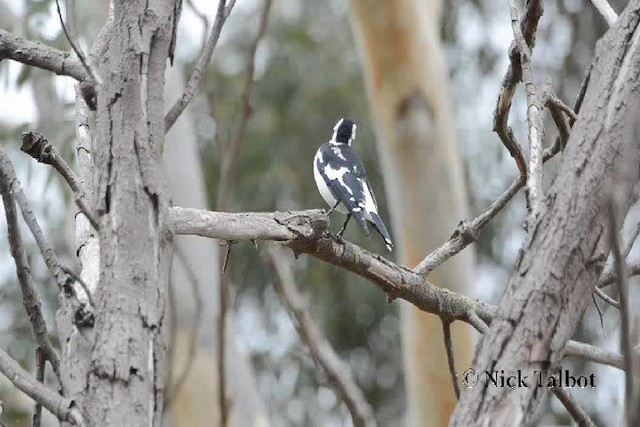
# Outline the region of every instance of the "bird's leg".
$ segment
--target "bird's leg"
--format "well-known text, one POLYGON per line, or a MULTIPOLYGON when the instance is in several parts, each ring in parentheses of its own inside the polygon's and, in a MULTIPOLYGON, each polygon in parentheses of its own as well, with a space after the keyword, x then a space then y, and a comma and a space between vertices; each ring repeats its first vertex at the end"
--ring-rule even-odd
POLYGON ((342 239, 342 236, 346 229, 348 223, 351 218, 351 214, 348 214, 346 219, 343 225, 341 230, 338 232, 337 237, 341 239, 342 239))
POLYGON ((335 204, 326 214, 328 216, 335 210, 340 203, 340 200, 338 200, 335 204))

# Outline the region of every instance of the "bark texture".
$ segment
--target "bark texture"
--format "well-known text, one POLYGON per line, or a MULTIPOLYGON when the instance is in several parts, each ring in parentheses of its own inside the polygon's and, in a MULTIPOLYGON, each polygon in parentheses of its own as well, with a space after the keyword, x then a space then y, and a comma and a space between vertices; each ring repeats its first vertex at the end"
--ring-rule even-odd
MULTIPOLYGON (((447 88, 446 67, 439 37, 441 1, 402 0, 393 2, 385 0, 351 0, 352 24, 359 42, 382 162, 388 204, 391 213, 392 235, 397 244, 400 263, 413 268, 429 253, 449 238, 459 221, 467 217, 465 189, 463 183, 462 162, 456 149, 447 88)), ((456 402, 447 368, 447 361, 440 318, 428 315, 409 305, 402 305, 402 333, 406 384, 408 393, 408 409, 409 425, 446 425, 456 402)), ((429 278, 437 286, 449 285, 457 292, 468 293, 472 275, 472 253, 467 250, 440 267, 429 278)), ((455 323, 453 334, 458 366, 469 366, 472 350, 469 329, 455 323)))
POLYGON ((640 88, 640 1, 631 1, 616 24, 598 43, 589 85, 579 117, 573 128, 558 174, 547 193, 542 213, 530 220, 528 236, 496 315, 487 334, 482 337, 473 365, 480 378, 477 386, 464 392, 450 424, 457 426, 480 425, 504 426, 528 424, 546 388, 526 387, 497 387, 485 379, 484 372, 502 371, 508 376, 519 369, 533 383, 534 371, 542 371, 544 378, 558 368, 567 343, 581 318, 595 287, 609 251, 609 233, 618 231, 609 229, 607 204, 614 193, 621 215, 626 213, 639 172, 640 148, 637 93, 640 88))
POLYGON ((114 1, 113 30, 104 54, 98 59, 99 73, 105 82, 98 89, 97 129, 95 151, 98 173, 98 189, 95 202, 100 220, 100 271, 98 288, 94 298, 96 302, 94 333, 95 337, 84 390, 81 394, 81 404, 91 425, 100 426, 127 425, 159 425, 161 420, 165 369, 163 360, 166 349, 162 333, 166 290, 171 251, 171 234, 166 226, 165 213, 168 206, 161 169, 161 157, 164 138, 164 107, 163 98, 164 72, 171 44, 176 6, 174 1, 120 1, 114 1))

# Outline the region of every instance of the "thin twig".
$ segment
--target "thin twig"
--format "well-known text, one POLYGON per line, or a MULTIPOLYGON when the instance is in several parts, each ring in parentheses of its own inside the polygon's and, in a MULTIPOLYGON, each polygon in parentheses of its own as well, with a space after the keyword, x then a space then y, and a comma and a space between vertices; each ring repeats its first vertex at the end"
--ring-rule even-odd
POLYGON ((483 334, 487 333, 488 327, 488 326, 480 317, 475 311, 470 311, 472 312, 469 312, 467 317, 465 320, 470 324, 479 332, 483 334))
POLYGON ((619 232, 620 228, 617 216, 617 207, 612 196, 609 201, 609 228, 610 242, 613 254, 615 268, 617 275, 617 285, 619 293, 620 305, 621 328, 620 332, 621 348, 625 363, 625 417, 629 426, 631 426, 631 414, 633 390, 633 359, 632 346, 630 336, 630 328, 627 281, 625 260, 622 254, 619 238, 619 232))
POLYGON ((618 309, 620 309, 620 305, 618 301, 606 294, 606 293, 596 286, 595 291, 594 289, 595 294, 605 302, 614 307, 618 309))
POLYGON ((296 327, 300 337, 309 349, 313 358, 322 368, 349 410, 354 426, 375 426, 375 421, 372 408, 366 400, 362 391, 358 386, 346 364, 342 361, 311 316, 308 311, 305 303, 296 286, 293 273, 289 264, 283 256, 274 250, 266 250, 266 258, 273 275, 274 283, 282 302, 291 316, 296 319, 296 327))
POLYGON ((555 123, 559 133, 558 137, 560 142, 560 148, 563 149, 568 142, 570 134, 570 128, 577 119, 577 114, 557 96, 550 82, 541 89, 541 104, 548 108, 555 123))
POLYGON ((197 277, 187 258, 177 245, 174 251, 180 261, 185 271, 194 296, 195 304, 195 309, 192 328, 190 333, 188 346, 187 359, 186 363, 169 392, 167 398, 167 402, 171 402, 178 394, 188 378, 192 368, 194 360, 197 355, 198 345, 198 337, 202 322, 202 316, 203 306, 202 297, 197 277))
POLYGON ((629 239, 622 252, 622 257, 626 260, 629 255, 630 254, 635 242, 640 234, 640 222, 638 222, 635 227, 629 239))
POLYGON ((81 62, 88 74, 92 78, 94 82, 101 86, 102 81, 99 76, 87 61, 85 56, 82 50, 75 42, 67 30, 62 14, 59 2, 59 0, 55 0, 58 16, 64 33, 69 43, 81 62))
MULTIPOLYGON (((605 270, 602 274, 596 286, 602 288, 614 284, 617 280, 617 273, 613 267, 605 269, 605 270)), ((627 265, 626 273, 627 277, 637 276, 640 275, 640 264, 636 264, 631 265, 627 265)))
POLYGON ((97 306, 92 296, 92 294, 86 282, 82 279, 80 275, 71 268, 61 264, 60 266, 65 273, 66 273, 82 287, 87 296, 89 302, 92 307, 97 308, 97 306))
POLYGON ((520 55, 520 60, 522 71, 522 76, 525 86, 527 105, 527 112, 529 132, 530 158, 527 183, 528 194, 533 217, 539 215, 544 208, 543 199, 544 197, 542 185, 542 155, 543 151, 542 142, 542 135, 543 129, 540 114, 540 109, 536 86, 534 83, 532 66, 531 61, 531 52, 528 46, 523 33, 514 0, 510 0, 509 4, 511 16, 512 28, 517 48, 520 55))
POLYGON ((579 426, 584 427, 594 427, 596 426, 590 418, 588 414, 575 399, 574 400, 569 391, 559 387, 553 387, 551 389, 553 393, 563 405, 579 426))
POLYGON ((445 347, 446 349, 449 369, 455 394, 458 400, 460 396, 460 388, 458 382, 458 377, 455 365, 455 356, 452 343, 451 330, 451 321, 442 320, 445 347))
POLYGON ((232 141, 229 146, 222 150, 223 152, 220 178, 217 196, 217 207, 222 211, 229 211, 232 204, 231 200, 235 185, 235 176, 245 132, 248 121, 253 112, 252 101, 256 60, 256 56, 259 45, 265 34, 268 24, 269 16, 272 4, 272 0, 265 0, 260 19, 260 22, 257 34, 249 51, 242 98, 241 115, 232 141))
POLYGON ((605 333, 603 313, 599 306, 599 305, 596 298, 595 299, 595 294, 592 294, 592 300, 596 309, 597 313, 598 313, 602 331, 604 336, 605 333))
MULTIPOLYGON (((36 348, 36 354, 35 358, 36 362, 36 372, 35 379, 41 383, 44 383, 44 379, 46 359, 40 347, 36 348)), ((34 412, 32 418, 32 427, 41 427, 42 408, 42 404, 38 402, 35 403, 34 412)))
POLYGON ((603 18, 607 23, 609 27, 612 27, 618 19, 618 15, 616 13, 610 5, 606 0, 591 0, 592 3, 596 8, 603 18))
POLYGON ((183 94, 173 105, 165 117, 165 133, 169 131, 176 121, 192 100, 196 92, 220 36, 222 28, 232 9, 235 3, 235 0, 230 1, 226 6, 226 0, 219 0, 216 17, 212 27, 210 35, 206 42, 184 90, 183 94))
POLYGON ((14 202, 9 191, 9 187, 5 176, 0 176, 0 190, 4 204, 5 214, 7 221, 7 232, 11 254, 14 259, 24 307, 29 319, 34 337, 43 357, 49 360, 56 376, 60 381, 60 360, 49 339, 47 326, 41 308, 41 300, 31 275, 27 255, 23 243, 19 227, 17 214, 14 202))
POLYGON ((231 244, 228 242, 226 253, 223 261, 221 265, 219 287, 219 310, 218 333, 218 386, 220 418, 220 426, 227 427, 229 419, 229 410, 232 403, 227 393, 226 366, 226 338, 228 306, 228 300, 229 278, 226 272, 227 266, 231 251, 231 244))
POLYGON ((17 388, 39 403, 62 421, 67 421, 77 426, 84 426, 85 424, 81 413, 75 401, 61 396, 57 393, 50 390, 43 384, 38 381, 27 372, 7 353, 0 348, 0 372, 17 388))
POLYGON ((40 133, 27 132, 22 134, 22 143, 21 150, 29 155, 39 162, 45 164, 52 166, 65 180, 74 194, 74 199, 76 204, 80 210, 88 219, 94 229, 99 230, 99 224, 89 205, 86 197, 74 173, 61 155, 56 147, 52 144, 40 133))

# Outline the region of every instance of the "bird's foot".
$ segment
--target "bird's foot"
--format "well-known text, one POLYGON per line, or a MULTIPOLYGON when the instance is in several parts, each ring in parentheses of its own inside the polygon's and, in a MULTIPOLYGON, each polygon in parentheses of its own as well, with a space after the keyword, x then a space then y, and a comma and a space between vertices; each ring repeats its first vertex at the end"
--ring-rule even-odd
POLYGON ((339 243, 344 244, 345 242, 344 238, 343 237, 343 232, 340 232, 334 235, 332 233, 331 235, 334 239, 335 240, 339 243))

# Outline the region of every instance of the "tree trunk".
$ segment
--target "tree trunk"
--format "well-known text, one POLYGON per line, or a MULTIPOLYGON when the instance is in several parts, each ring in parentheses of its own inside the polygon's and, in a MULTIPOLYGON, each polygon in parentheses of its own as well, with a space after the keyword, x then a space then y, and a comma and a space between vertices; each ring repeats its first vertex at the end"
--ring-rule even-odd
MULTIPOLYGON (((457 154, 447 89, 447 70, 439 40, 440 1, 403 0, 392 2, 381 0, 351 0, 351 21, 361 49, 374 122, 377 126, 378 146, 381 157, 387 197, 400 262, 409 267, 417 265, 425 255, 448 239, 459 221, 467 216, 461 157, 457 154)), ((456 403, 448 370, 441 323, 437 317, 428 315, 407 304, 402 304, 402 333, 408 403, 409 425, 446 425, 456 403)), ((472 275, 472 252, 467 250, 446 263, 429 277, 434 284, 447 284, 452 290, 468 294, 472 275)), ((464 324, 453 331, 457 363, 460 367, 469 366, 472 346, 469 330, 464 324)))
POLYGON ((598 43, 589 84, 578 119, 572 130, 558 173, 545 198, 543 212, 529 221, 529 233, 511 279, 489 330, 480 343, 474 363, 479 383, 463 394, 451 423, 458 426, 478 425, 509 426, 529 423, 547 387, 535 388, 536 371, 542 372, 542 384, 547 385, 547 377, 559 368, 566 342, 570 339, 588 304, 610 249, 610 231, 608 206, 612 193, 616 196, 619 215, 624 215, 629 207, 634 186, 638 179, 640 159, 640 127, 637 119, 640 112, 637 94, 640 89, 640 1, 633 0, 615 24, 598 43), (503 371, 507 375, 516 374, 518 370, 529 378, 529 387, 497 387, 487 380, 484 372, 503 371))
POLYGON ((161 158, 164 139, 164 108, 163 97, 164 73, 171 43, 176 7, 175 1, 114 1, 114 28, 105 53, 99 59, 98 73, 104 80, 98 88, 96 160, 98 170, 97 209, 100 219, 100 277, 96 294, 95 339, 85 386, 79 398, 90 424, 95 426, 134 425, 139 426, 158 425, 161 420, 165 374, 164 358, 166 351, 163 335, 163 324, 172 238, 165 221, 165 213, 168 205, 161 165, 161 158))

